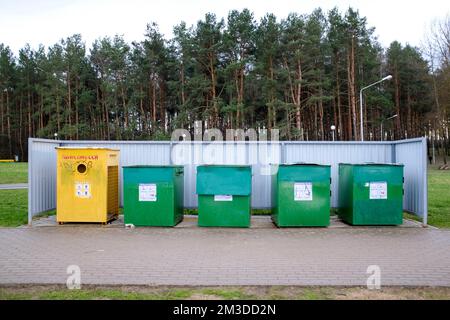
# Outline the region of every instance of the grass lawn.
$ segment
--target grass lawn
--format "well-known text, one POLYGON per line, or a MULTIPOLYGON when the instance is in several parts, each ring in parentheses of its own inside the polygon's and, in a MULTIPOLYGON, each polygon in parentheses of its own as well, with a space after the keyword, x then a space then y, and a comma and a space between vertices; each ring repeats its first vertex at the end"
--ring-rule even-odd
POLYGON ((28 182, 28 163, 0 163, 0 184, 26 183, 28 182))
POLYGON ((263 299, 274 300, 349 300, 359 299, 366 300, 370 299, 431 300, 439 299, 450 300, 450 288, 441 288, 387 287, 380 290, 370 290, 360 287, 343 288, 339 287, 302 287, 270 286, 246 287, 179 287, 149 286, 82 286, 82 290, 68 290, 65 286, 45 285, 26 285, 22 286, 0 286, 0 300, 27 300, 31 299, 48 300, 92 300, 96 299, 109 300, 175 300, 240 300, 244 299, 253 300, 263 299))
POLYGON ((428 222, 430 225, 442 228, 450 228, 450 171, 445 171, 434 169, 429 169, 428 180, 428 205, 429 203, 428 222))
POLYGON ((27 223, 28 199, 28 189, 21 189, 19 190, 0 190, 0 227, 16 227, 27 223))

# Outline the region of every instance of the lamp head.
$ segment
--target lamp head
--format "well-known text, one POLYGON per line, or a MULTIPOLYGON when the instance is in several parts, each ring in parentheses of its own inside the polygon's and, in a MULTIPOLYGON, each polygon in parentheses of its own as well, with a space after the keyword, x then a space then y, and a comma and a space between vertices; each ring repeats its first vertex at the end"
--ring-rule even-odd
POLYGON ((391 75, 389 75, 382 79, 383 81, 390 80, 394 77, 391 75))

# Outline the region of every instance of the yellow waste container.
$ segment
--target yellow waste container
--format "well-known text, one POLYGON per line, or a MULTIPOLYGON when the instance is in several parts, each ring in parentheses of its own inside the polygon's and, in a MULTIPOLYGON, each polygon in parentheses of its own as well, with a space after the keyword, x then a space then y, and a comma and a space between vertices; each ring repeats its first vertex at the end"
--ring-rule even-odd
POLYGON ((59 224, 70 222, 80 222, 101 223, 105 224, 117 218, 119 213, 119 150, 100 148, 79 148, 57 147, 57 220, 59 224))

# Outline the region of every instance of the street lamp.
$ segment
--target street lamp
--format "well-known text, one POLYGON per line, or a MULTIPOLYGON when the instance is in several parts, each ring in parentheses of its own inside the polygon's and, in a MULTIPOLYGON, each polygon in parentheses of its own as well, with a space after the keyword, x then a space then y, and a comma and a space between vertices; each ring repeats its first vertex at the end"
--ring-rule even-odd
POLYGON ((55 132, 54 135, 55 140, 57 140, 58 136, 58 133, 55 132))
POLYGON ((381 141, 384 141, 383 132, 383 125, 384 121, 390 120, 395 118, 398 117, 398 114, 394 114, 396 115, 390 117, 386 119, 383 119, 381 122, 381 126, 380 130, 381 134, 381 141))
POLYGON ((335 134, 336 126, 334 125, 332 125, 331 128, 330 128, 332 132, 332 137, 334 143, 335 140, 335 134))
POLYGON ((390 80, 393 78, 392 75, 388 75, 382 79, 365 87, 363 87, 360 91, 360 127, 361 141, 364 141, 363 118, 363 90, 365 90, 380 83, 385 81, 390 80))

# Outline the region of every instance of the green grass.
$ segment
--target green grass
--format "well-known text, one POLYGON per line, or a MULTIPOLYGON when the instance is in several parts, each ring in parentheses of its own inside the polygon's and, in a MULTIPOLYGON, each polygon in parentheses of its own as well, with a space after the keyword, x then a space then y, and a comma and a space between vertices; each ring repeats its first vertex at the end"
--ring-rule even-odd
POLYGON ((445 171, 434 169, 430 169, 428 175, 428 203, 429 207, 428 218, 428 224, 434 226, 442 228, 450 228, 450 171, 445 171))
POLYGON ((200 295, 218 297, 225 300, 247 300, 256 299, 257 297, 256 295, 248 293, 243 290, 238 288, 228 289, 207 288, 207 289, 198 290, 200 295))
POLYGON ((213 297, 226 300, 255 299, 256 297, 245 293, 241 290, 237 289, 231 289, 199 288, 195 289, 183 288, 164 289, 158 288, 148 288, 148 290, 143 290, 139 288, 135 289, 107 288, 92 288, 77 290, 70 290, 63 288, 53 288, 39 287, 36 289, 30 287, 18 289, 10 288, 0 288, 0 300, 28 300, 32 299, 45 300, 95 300, 101 299, 116 300, 181 300, 198 297, 203 298, 213 297))
MULTIPOLYGON (((28 189, 20 189, 18 190, 0 190, 0 227, 17 227, 22 225, 27 224, 28 220, 28 189)), ((56 210, 52 210, 40 214, 34 217, 35 218, 47 217, 56 214, 56 210)))
POLYGON ((27 215, 28 207, 27 209, 28 199, 28 191, 25 189, 18 190, 0 190, 0 226, 5 227, 16 227, 27 223, 27 215))
POLYGON ((176 300, 185 299, 190 296, 190 292, 186 290, 176 290, 158 293, 145 293, 129 291, 123 291, 119 289, 95 289, 91 290, 62 290, 43 292, 38 294, 37 298, 43 300, 96 300, 100 299, 115 300, 176 300))
POLYGON ((28 163, 0 163, 0 184, 27 183, 28 179, 28 163))
POLYGON ((192 293, 187 290, 175 290, 163 292, 151 293, 146 293, 116 289, 93 289, 71 290, 66 289, 46 290, 38 290, 22 291, 18 293, 10 290, 4 290, 0 289, 0 300, 80 300, 177 300, 189 298, 192 293))
POLYGON ((270 300, 317 300, 340 299, 407 299, 450 300, 450 288, 416 287, 384 287, 380 290, 369 290, 363 287, 310 287, 286 286, 270 286, 212 287, 176 287, 154 286, 94 286, 90 285, 82 286, 82 290, 69 290, 63 286, 53 285, 26 285, 22 286, 0 286, 0 300, 123 300, 209 300, 213 299, 220 300, 257 300, 261 299, 270 300))
POLYGON ((192 208, 184 208, 183 212, 185 216, 186 215, 198 215, 198 209, 192 208))
POLYGON ((335 293, 329 292, 327 291, 330 291, 323 288, 318 288, 311 289, 313 288, 306 288, 308 289, 304 289, 304 291, 299 294, 298 294, 296 298, 300 300, 324 300, 333 299, 333 294, 335 293))

